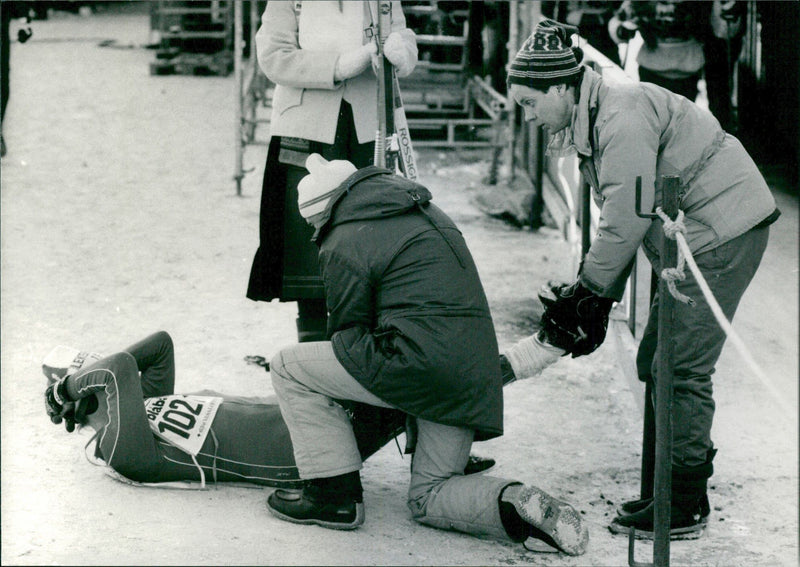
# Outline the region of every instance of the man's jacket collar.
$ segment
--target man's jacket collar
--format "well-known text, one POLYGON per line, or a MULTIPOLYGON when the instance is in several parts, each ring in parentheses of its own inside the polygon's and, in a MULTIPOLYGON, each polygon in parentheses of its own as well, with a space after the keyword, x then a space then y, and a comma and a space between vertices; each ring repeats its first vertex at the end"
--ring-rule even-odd
POLYGON ((587 157, 592 155, 592 146, 591 141, 593 122, 591 115, 595 113, 598 105, 599 91, 602 84, 602 80, 599 74, 585 66, 583 77, 579 89, 579 100, 573 108, 573 113, 570 125, 552 136, 547 146, 547 156, 562 157, 577 153, 587 157))

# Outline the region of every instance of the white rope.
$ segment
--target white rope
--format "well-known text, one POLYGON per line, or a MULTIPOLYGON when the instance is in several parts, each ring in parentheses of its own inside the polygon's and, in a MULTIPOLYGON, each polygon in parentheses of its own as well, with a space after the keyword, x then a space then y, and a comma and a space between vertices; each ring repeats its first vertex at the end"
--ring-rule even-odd
MULTIPOLYGON (((667 283, 670 293, 678 300, 691 306, 695 306, 695 301, 677 290, 676 282, 685 280, 684 268, 685 264, 685 256, 679 247, 677 265, 675 268, 663 268, 661 276, 667 283)), ((675 220, 671 220, 663 211, 660 206, 655 210, 663 222, 663 229, 666 236, 674 241, 677 235, 685 233, 686 230, 683 221, 684 213, 680 209, 675 220)))
MULTIPOLYGON (((784 401, 784 396, 772 383, 753 358, 743 341, 736 332, 726 317, 710 289, 694 259, 684 235, 685 229, 682 222, 683 212, 679 211, 675 221, 670 220, 659 206, 655 212, 664 220, 664 230, 667 237, 677 241, 680 273, 679 279, 684 280, 683 267, 684 260, 689 267, 696 279, 705 299, 717 321, 744 360, 774 398, 787 418, 795 414, 784 401)), ((674 268, 668 271, 671 278, 674 274, 672 273, 679 268, 674 268)), ((668 270, 664 270, 661 275, 666 279, 665 274, 668 270)), ((675 285, 674 280, 668 283, 675 285)), ((690 301, 694 304, 693 300, 686 298, 690 301)))

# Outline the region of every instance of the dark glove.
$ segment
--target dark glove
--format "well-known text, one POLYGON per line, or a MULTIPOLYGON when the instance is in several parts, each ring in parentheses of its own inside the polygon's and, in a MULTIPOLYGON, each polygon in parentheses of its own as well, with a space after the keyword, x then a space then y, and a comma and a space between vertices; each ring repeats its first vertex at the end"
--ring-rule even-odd
POLYGON ((636 34, 637 28, 636 24, 630 21, 626 21, 620 23, 616 30, 617 38, 622 42, 628 42, 634 38, 636 34))
POLYGON ((592 353, 603 343, 607 330, 610 310, 614 303, 614 299, 597 296, 577 281, 571 284, 551 282, 539 293, 540 302, 546 307, 541 319, 543 338, 547 343, 565 350, 575 357, 592 353))
POLYGON ((638 26, 632 19, 628 19, 626 15, 623 14, 612 17, 609 21, 607 27, 609 35, 615 43, 628 42, 635 36, 638 26))
POLYGON ((72 432, 75 428, 76 419, 75 410, 76 404, 68 399, 66 392, 66 377, 49 385, 45 391, 45 409, 52 423, 59 424, 64 421, 67 432, 72 432))

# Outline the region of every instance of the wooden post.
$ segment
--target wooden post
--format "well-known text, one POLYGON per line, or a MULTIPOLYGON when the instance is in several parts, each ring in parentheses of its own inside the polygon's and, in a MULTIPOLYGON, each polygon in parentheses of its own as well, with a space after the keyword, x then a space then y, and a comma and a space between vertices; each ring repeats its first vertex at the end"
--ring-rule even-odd
MULTIPOLYGON (((658 358, 658 375, 655 380, 656 396, 656 460, 654 490, 654 566, 665 567, 669 565, 670 553, 670 537, 672 450, 672 405, 674 357, 674 345, 672 339, 675 300, 669 292, 666 280, 659 278, 658 358)), ((662 210, 674 221, 678 211, 678 190, 681 180, 676 176, 663 176, 662 181, 662 210)), ((664 237, 660 259, 660 268, 677 266, 677 241, 664 237)))
MULTIPOLYGON (((654 505, 654 522, 653 565, 657 567, 668 567, 670 559, 670 534, 672 467, 672 402, 674 365, 673 361, 674 347, 671 335, 674 317, 674 299, 670 293, 666 281, 658 277, 658 309, 657 371, 654 377, 655 399, 655 456, 653 489, 654 505)), ((671 219, 675 219, 678 212, 678 194, 680 179, 676 176, 663 176, 662 181, 662 211, 671 219)), ((664 236, 660 254, 660 269, 677 266, 677 242, 664 236)), ((658 214, 641 212, 641 177, 637 177, 635 210, 638 217, 658 219, 658 214)), ((629 551, 628 558, 630 567, 642 567, 649 564, 636 563, 634 556, 635 531, 632 527, 629 533, 629 551)), ((642 475, 648 462, 643 453, 642 475)), ((642 481, 642 495, 645 495, 645 477, 642 481)), ((648 424, 645 422, 645 438, 648 433, 648 424)), ((650 394, 649 384, 646 395, 650 394)))

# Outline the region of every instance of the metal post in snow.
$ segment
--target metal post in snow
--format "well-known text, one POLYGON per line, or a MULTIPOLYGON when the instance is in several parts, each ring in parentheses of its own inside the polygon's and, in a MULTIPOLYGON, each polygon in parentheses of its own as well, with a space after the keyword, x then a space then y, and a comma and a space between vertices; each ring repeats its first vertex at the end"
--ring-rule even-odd
MULTIPOLYGON (((658 347, 657 376, 655 376, 656 403, 655 412, 655 432, 654 515, 653 566, 658 567, 668 567, 670 559, 670 537, 672 456, 672 422, 673 364, 674 347, 671 335, 674 317, 674 299, 668 290, 667 283, 663 278, 659 278, 658 287, 658 347)), ((678 211, 678 191, 681 180, 676 176, 663 176, 662 181, 662 210, 672 219, 676 218, 678 211)), ((664 237, 660 256, 660 268, 677 265, 677 244, 674 240, 664 237)), ((637 178, 636 197, 636 212, 639 217, 658 218, 655 214, 641 212, 641 178, 637 178)), ((632 527, 629 534, 629 565, 639 567, 643 565, 634 561, 633 548, 635 541, 635 531, 632 527)))
MULTIPOLYGON (((675 300, 668 289, 666 280, 661 277, 659 281, 658 362, 658 375, 656 379, 656 459, 654 493, 655 502, 654 533, 654 566, 659 567, 669 565, 670 548, 671 484, 672 461, 672 409, 674 345, 671 334, 673 326, 675 300)), ((662 181, 662 209, 674 221, 678 212, 678 189, 681 182, 677 176, 663 176, 662 181)), ((677 266, 677 241, 664 237, 659 267, 677 266)))

